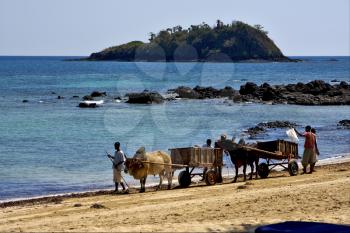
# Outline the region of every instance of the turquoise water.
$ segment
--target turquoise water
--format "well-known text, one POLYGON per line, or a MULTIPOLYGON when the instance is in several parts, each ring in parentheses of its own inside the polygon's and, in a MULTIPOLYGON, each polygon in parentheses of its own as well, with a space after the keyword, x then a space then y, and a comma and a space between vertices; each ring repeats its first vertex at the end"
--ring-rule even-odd
MULTIPOLYGON (((106 62, 65 62, 63 57, 0 57, 0 200, 112 187, 111 174, 111 165, 104 155, 106 149, 112 153, 114 141, 120 141, 125 152, 131 157, 139 146, 146 146, 146 150, 166 150, 173 147, 180 147, 203 144, 207 138, 215 139, 224 132, 229 135, 242 136, 242 131, 260 122, 276 120, 290 120, 300 124, 300 130, 308 123, 318 130, 321 158, 327 158, 333 154, 350 152, 350 131, 338 128, 337 121, 350 118, 350 108, 346 106, 312 106, 245 104, 235 104, 227 100, 178 100, 159 105, 131 105, 123 103, 116 103, 112 98, 132 91, 155 90, 165 94, 168 89, 183 85, 193 87, 197 85, 221 87, 228 85, 236 88, 248 81, 259 83, 268 82, 274 84, 306 82, 316 79, 350 81, 350 57, 308 57, 301 63, 222 64, 218 63, 132 63, 106 62), (73 95, 83 96, 95 90, 105 91, 109 94, 103 107, 94 109, 81 109, 76 107, 79 101, 73 95), (22 99, 27 99, 29 103, 22 103, 22 99), (65 99, 56 99, 59 94, 65 99)), ((255 140, 286 139, 285 130, 276 129, 261 135, 255 140)), ((128 176, 129 184, 138 184, 128 176)))

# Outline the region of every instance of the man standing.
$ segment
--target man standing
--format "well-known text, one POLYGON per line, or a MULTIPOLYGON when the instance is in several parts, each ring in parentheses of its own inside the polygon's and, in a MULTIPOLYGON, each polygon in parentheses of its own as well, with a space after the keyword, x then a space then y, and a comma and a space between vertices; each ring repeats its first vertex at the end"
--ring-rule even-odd
POLYGON ((113 159, 113 180, 115 184, 115 192, 118 192, 118 184, 120 183, 124 192, 126 189, 123 182, 122 181, 122 175, 121 173, 123 169, 124 171, 124 162, 126 161, 125 156, 123 152, 120 148, 120 143, 118 142, 117 141, 114 145, 115 149, 115 153, 114 156, 109 155, 107 156, 113 159))
POLYGON ((316 163, 315 143, 315 136, 311 131, 311 126, 307 126, 305 127, 305 131, 303 134, 299 133, 296 129, 294 129, 296 133, 300 136, 305 137, 304 151, 302 161, 303 170, 303 174, 306 173, 306 169, 309 164, 310 164, 311 170, 310 168, 310 173, 314 172, 313 171, 313 164, 316 163))
POLYGON ((310 173, 315 172, 315 169, 314 168, 316 163, 318 159, 319 154, 320 155, 317 143, 317 139, 316 130, 317 129, 313 128, 311 130, 311 134, 312 132, 315 138, 315 152, 314 150, 315 156, 315 162, 310 165, 310 173))
MULTIPOLYGON (((211 145, 212 142, 211 139, 207 139, 206 144, 203 145, 202 148, 213 148, 211 145)), ((205 178, 205 175, 208 170, 208 168, 206 167, 204 167, 203 171, 203 175, 202 182, 205 178)))

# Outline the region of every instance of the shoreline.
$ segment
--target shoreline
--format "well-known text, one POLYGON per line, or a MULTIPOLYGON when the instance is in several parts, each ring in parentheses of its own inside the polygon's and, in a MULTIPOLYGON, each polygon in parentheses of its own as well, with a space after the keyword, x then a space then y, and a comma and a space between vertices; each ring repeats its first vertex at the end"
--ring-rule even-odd
POLYGON ((129 195, 113 195, 109 194, 84 197, 68 198, 54 202, 14 206, 6 208, 0 208, 0 232, 156 232, 253 232, 259 226, 287 221, 298 221, 319 222, 350 225, 349 195, 350 191, 350 162, 319 166, 313 174, 290 176, 287 171, 274 171, 265 179, 251 180, 244 182, 241 176, 237 183, 231 183, 232 179, 224 179, 223 184, 208 186, 202 182, 184 189, 176 188, 169 190, 156 191, 147 188, 146 193, 133 193, 129 195))
MULTIPOLYGON (((50 203, 59 203, 63 201, 63 200, 75 198, 93 197, 113 194, 113 189, 97 189, 88 191, 60 193, 48 195, 43 195, 25 198, 16 198, 4 200, 0 200, 0 209, 16 206, 36 205, 50 203)), ((350 152, 348 153, 336 154, 331 157, 320 160, 316 163, 316 168, 319 167, 330 165, 346 163, 350 163, 350 152)), ((153 182, 145 185, 148 191, 154 191, 158 182, 153 182)), ((129 187, 132 195, 139 190, 139 186, 140 185, 129 187)), ((191 186, 197 186, 201 183, 197 177, 193 179, 191 186)), ((177 177, 173 177, 173 185, 172 189, 177 189, 178 182, 177 177), (176 185, 174 188, 174 184, 176 185)), ((284 169, 278 167, 272 170, 275 172, 280 172, 284 169)), ((223 179, 232 179, 227 175, 223 174, 223 179)), ((300 173, 301 167, 301 159, 298 162, 300 173)), ((239 171, 239 177, 242 173, 242 166, 239 171)), ((167 185, 167 181, 163 181, 163 186, 167 185)), ((250 171, 249 167, 247 171, 250 171)))

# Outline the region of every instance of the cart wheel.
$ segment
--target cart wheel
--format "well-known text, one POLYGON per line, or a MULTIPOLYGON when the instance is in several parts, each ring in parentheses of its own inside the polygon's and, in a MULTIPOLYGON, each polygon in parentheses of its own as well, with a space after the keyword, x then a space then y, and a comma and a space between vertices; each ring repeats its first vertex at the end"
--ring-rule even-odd
POLYGON ((191 183, 191 178, 189 172, 185 171, 181 171, 179 174, 178 179, 178 181, 181 187, 184 188, 188 187, 191 183))
POLYGON ((291 160, 290 162, 289 160, 288 166, 288 170, 290 175, 293 176, 297 175, 298 173, 298 165, 296 161, 297 160, 291 160))
POLYGON ((217 175, 215 171, 214 170, 210 170, 206 172, 205 177, 205 181, 207 185, 215 185, 216 183, 217 175))
POLYGON ((267 164, 265 163, 261 163, 260 165, 259 163, 258 170, 258 174, 260 177, 261 178, 267 178, 269 174, 269 168, 267 164))

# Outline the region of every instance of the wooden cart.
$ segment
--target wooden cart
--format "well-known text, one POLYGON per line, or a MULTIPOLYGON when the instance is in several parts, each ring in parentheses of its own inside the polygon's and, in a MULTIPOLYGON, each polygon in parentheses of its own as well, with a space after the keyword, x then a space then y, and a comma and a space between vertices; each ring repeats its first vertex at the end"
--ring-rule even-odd
POLYGON ((298 144, 293 142, 282 140, 274 140, 276 141, 257 142, 257 147, 251 147, 243 146, 244 149, 250 153, 253 153, 261 158, 265 160, 265 161, 259 164, 258 169, 258 173, 261 178, 266 178, 269 174, 272 169, 278 166, 282 166, 284 168, 288 170, 290 175, 293 176, 298 174, 298 166, 297 159, 299 158, 298 153, 298 144))
POLYGON ((188 148, 175 148, 169 149, 171 155, 172 163, 180 165, 185 169, 179 173, 178 180, 181 187, 188 187, 191 183, 191 179, 195 176, 199 176, 203 177, 207 185, 213 185, 222 182, 222 177, 221 172, 223 164, 223 150, 215 148, 186 147, 188 148), (203 171, 195 173, 194 170, 196 168, 203 169, 203 171), (204 171, 206 173, 203 175, 204 171))

